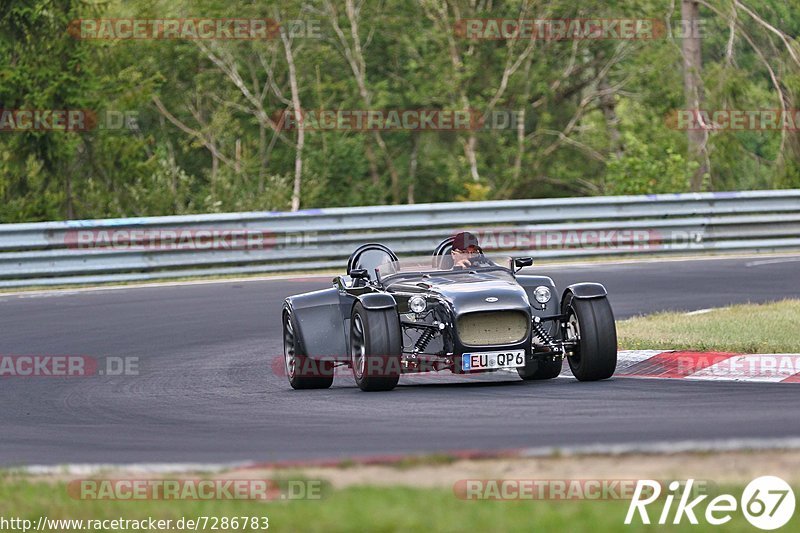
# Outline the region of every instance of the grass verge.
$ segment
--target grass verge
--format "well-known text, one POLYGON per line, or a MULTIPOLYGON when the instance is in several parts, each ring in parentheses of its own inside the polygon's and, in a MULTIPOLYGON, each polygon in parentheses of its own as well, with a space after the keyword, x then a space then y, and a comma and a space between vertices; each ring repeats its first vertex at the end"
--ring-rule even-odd
POLYGON ((623 320, 617 323, 618 337, 620 349, 666 349, 734 352, 739 353, 800 353, 800 340, 797 335, 797 326, 800 322, 800 300, 790 300, 771 303, 738 305, 710 310, 700 314, 666 312, 623 320))
MULTIPOLYGON (((589 531, 593 532, 657 530, 665 526, 623 525, 629 502, 624 500, 592 501, 518 501, 462 500, 448 489, 421 489, 398 487, 356 487, 327 491, 322 499, 266 502, 234 501, 87 501, 71 499, 63 483, 35 483, 22 479, 0 478, 0 515, 6 519, 17 517, 37 523, 41 515, 51 519, 93 520, 118 519, 139 520, 151 518, 176 522, 182 518, 195 519, 199 517, 268 517, 270 531, 344 532, 349 531, 589 531)), ((726 532, 753 531, 738 510, 724 528, 726 532)), ((681 525, 667 525, 670 531, 699 531, 684 518, 681 525)), ((651 520, 657 520, 664 503, 662 499, 650 507, 651 520)), ((723 490, 739 498, 743 489, 739 487, 723 490)), ((235 531, 264 531, 240 526, 235 531)), ((104 531, 122 531, 108 524, 104 531)), ((79 529, 60 527, 58 531, 75 531, 79 529)), ((233 531, 231 527, 217 529, 233 531)), ((675 510, 673 505, 670 521, 675 510)))

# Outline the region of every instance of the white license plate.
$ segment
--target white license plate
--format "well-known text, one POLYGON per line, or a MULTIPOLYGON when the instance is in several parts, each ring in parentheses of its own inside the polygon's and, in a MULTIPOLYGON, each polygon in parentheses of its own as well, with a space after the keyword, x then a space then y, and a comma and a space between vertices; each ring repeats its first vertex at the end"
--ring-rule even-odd
POLYGON ((465 371, 508 368, 515 368, 524 366, 525 362, 525 354, 524 350, 509 351, 495 352, 468 353, 462 354, 462 370, 465 371))

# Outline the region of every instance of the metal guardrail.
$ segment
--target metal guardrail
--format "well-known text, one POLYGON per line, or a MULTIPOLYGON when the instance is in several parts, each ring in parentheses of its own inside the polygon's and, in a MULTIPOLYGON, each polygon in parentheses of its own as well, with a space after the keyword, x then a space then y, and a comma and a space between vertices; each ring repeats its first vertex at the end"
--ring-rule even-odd
POLYGON ((736 192, 522 200, 315 209, 296 212, 259 212, 12 224, 0 225, 0 287, 10 287, 157 279, 203 275, 259 273, 344 267, 344 261, 359 243, 381 241, 401 255, 429 254, 443 238, 465 228, 477 232, 485 248, 515 255, 531 255, 537 258, 563 258, 629 254, 725 251, 763 252, 800 249, 800 190, 736 192))

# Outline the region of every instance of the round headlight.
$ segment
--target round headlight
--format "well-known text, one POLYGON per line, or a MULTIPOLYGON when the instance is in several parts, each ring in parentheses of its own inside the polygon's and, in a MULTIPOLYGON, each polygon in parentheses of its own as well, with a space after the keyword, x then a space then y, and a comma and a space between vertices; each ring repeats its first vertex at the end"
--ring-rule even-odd
POLYGON ((426 301, 424 297, 418 296, 414 296, 409 299, 409 306, 410 310, 416 313, 420 313, 426 310, 426 301))
POLYGON ((549 288, 545 286, 537 286, 533 292, 535 298, 538 303, 543 304, 547 303, 551 298, 551 292, 549 288))

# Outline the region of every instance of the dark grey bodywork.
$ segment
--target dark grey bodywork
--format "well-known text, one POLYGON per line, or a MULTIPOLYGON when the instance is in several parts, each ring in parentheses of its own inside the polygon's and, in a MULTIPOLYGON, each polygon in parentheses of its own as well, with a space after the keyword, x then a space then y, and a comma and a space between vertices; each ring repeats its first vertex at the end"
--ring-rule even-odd
MULTIPOLYGON (((450 368, 457 372, 458 365, 453 363, 461 354, 476 350, 474 346, 465 345, 460 341, 456 326, 459 317, 469 313, 488 311, 518 311, 526 314, 529 323, 536 317, 547 319, 540 324, 554 339, 560 336, 560 321, 554 317, 560 314, 561 298, 591 298, 604 296, 606 292, 602 285, 594 283, 583 283, 570 286, 559 296, 551 277, 514 273, 510 267, 454 273, 442 272, 405 273, 374 282, 362 284, 348 275, 335 277, 331 288, 289 297, 283 306, 293 321, 301 353, 313 359, 328 359, 344 362, 350 361, 349 341, 351 314, 357 300, 367 309, 396 309, 404 326, 404 353, 410 353, 420 333, 405 317, 414 320, 408 306, 409 297, 422 295, 434 310, 433 319, 448 326, 441 330, 426 353, 438 356, 450 356, 450 368), (535 300, 533 290, 540 286, 549 287, 552 297, 544 306, 535 300)), ((529 326, 527 337, 521 342, 497 346, 480 346, 480 350, 524 349, 527 357, 534 356, 535 331, 529 326)))

